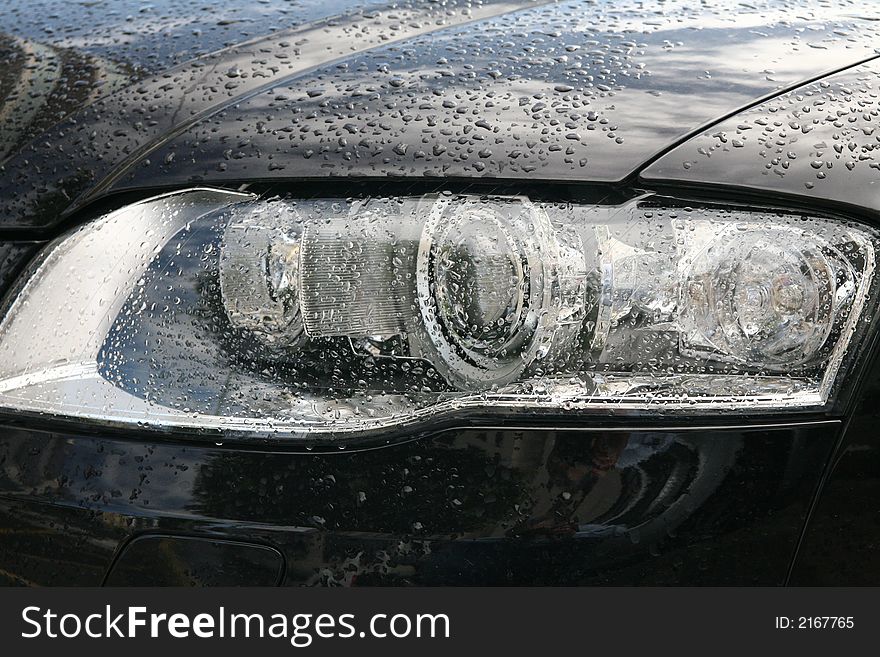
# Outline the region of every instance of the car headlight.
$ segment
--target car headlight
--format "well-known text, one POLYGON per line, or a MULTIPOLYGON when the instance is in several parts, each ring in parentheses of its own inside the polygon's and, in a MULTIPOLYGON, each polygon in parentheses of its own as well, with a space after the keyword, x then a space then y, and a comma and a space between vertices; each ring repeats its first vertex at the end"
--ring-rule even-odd
POLYGON ((846 360, 858 352, 875 297, 875 231, 845 220, 728 206, 691 206, 649 195, 617 207, 537 202, 523 197, 438 194, 423 197, 289 200, 197 188, 156 197, 112 212, 63 236, 44 249, 9 296, 0 321, 0 408, 115 424, 242 433, 248 436, 351 436, 462 412, 565 415, 613 409, 691 413, 746 410, 815 409, 830 404, 846 360))

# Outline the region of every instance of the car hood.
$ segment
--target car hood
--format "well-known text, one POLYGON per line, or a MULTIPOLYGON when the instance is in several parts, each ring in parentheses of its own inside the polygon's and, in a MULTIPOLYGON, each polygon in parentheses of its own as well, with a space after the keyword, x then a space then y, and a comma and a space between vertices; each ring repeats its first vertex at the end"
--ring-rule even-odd
POLYGON ((117 191, 194 183, 228 184, 258 180, 409 178, 536 180, 576 182, 621 182, 677 143, 721 119, 791 87, 875 57, 880 14, 873 10, 797 2, 668 2, 648 8, 644 2, 589 0, 561 3, 524 1, 380 3, 376 2, 232 2, 220 9, 197 2, 119 3, 42 1, 0 8, 0 55, 9 64, 0 80, 6 100, 0 107, 5 158, 0 167, 0 229, 46 230, 86 204, 117 191))

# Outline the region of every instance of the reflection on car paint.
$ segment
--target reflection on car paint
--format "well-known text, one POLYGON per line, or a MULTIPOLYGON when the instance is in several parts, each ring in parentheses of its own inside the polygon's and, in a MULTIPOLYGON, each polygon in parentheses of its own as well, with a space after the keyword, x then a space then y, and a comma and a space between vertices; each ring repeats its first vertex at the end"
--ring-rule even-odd
POLYGON ((800 531, 808 498, 836 436, 836 422, 787 428, 619 431, 462 430, 387 448, 356 452, 286 454, 153 444, 8 429, 0 449, 0 515, 8 526, 1 560, 9 577, 42 581, 99 583, 115 550, 133 535, 168 531, 271 544, 287 556, 286 584, 595 583, 606 580, 636 583, 780 582, 800 531), (729 568, 730 545, 740 554, 754 554, 755 563, 748 568, 729 568), (48 554, 65 555, 60 564, 49 565, 48 554), (768 550, 767 532, 776 538, 768 550))

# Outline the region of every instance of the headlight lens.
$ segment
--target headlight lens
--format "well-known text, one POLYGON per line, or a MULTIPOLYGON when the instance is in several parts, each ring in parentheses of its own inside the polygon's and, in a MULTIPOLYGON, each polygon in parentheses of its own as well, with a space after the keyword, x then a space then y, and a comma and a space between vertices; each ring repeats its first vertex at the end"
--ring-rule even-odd
POLYGON ((827 340, 840 315, 849 307, 855 294, 857 273, 853 262, 820 235, 810 234, 795 225, 739 231, 736 227, 720 234, 696 257, 688 270, 683 299, 683 324, 690 324, 696 339, 744 362, 763 365, 766 369, 783 371, 821 358, 833 343, 827 340))
POLYGON ((418 313, 407 334, 412 337, 414 353, 431 363, 448 383, 461 390, 495 389, 520 379, 528 365, 548 362, 554 357, 575 354, 579 349, 572 343, 580 328, 588 295, 586 289, 587 270, 583 248, 569 249, 564 239, 577 237, 555 230, 546 212, 523 198, 496 199, 492 202, 470 197, 442 198, 434 199, 424 213, 428 216, 421 231, 415 263, 416 296, 418 313))
POLYGON ((215 190, 189 190, 133 204, 79 228, 47 247, 9 298, 0 323, 0 407, 105 422, 305 437, 353 435, 467 410, 514 415, 525 413, 567 414, 608 408, 697 413, 707 410, 814 408, 828 404, 845 355, 859 346, 868 310, 873 307, 876 234, 871 228, 839 220, 727 207, 693 208, 649 196, 615 207, 533 202, 523 197, 435 196, 357 200, 270 200, 215 190))

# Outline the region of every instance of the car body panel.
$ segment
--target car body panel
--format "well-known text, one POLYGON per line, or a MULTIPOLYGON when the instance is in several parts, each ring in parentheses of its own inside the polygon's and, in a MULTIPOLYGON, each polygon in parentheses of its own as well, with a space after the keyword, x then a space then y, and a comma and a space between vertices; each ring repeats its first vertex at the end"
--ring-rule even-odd
POLYGON ((741 188, 753 195, 800 197, 803 202, 815 205, 837 204, 865 212, 880 212, 880 62, 875 60, 780 95, 736 115, 714 126, 669 152, 641 172, 641 178, 648 184, 660 182, 676 186, 741 188))
MULTIPOLYGON (((762 427, 545 430, 460 429, 441 432, 421 440, 371 450, 330 453, 257 452, 225 447, 149 443, 120 437, 49 433, 5 426, 0 431, 0 523, 5 527, 0 566, 7 583, 100 584, 132 537, 157 534, 266 545, 284 553, 288 585, 584 584, 782 584, 824 464, 839 435, 839 422, 827 421, 762 427)), ((244 548, 230 563, 242 562, 240 585, 266 557, 244 548)), ((126 584, 150 583, 127 565, 126 584)), ((186 551, 172 550, 177 560, 186 551)))
POLYGON ((383 177, 617 182, 634 173, 643 163, 705 125, 783 89, 875 56, 877 24, 868 17, 818 9, 792 14, 790 2, 773 2, 755 9, 729 3, 696 8, 689 2, 672 3, 664 13, 647 10, 639 3, 576 2, 556 5, 519 1, 471 5, 420 3, 387 9, 351 10, 331 19, 316 20, 214 52, 142 80, 88 104, 7 158, 0 168, 0 230, 48 229, 96 199, 124 189, 176 185, 188 182, 227 183, 244 180, 383 177))
POLYGON ((880 361, 875 353, 862 376, 861 392, 852 411, 840 444, 836 447, 822 482, 821 491, 811 511, 797 555, 793 563, 789 583, 796 586, 876 586, 880 581, 880 439, 877 428, 880 417, 880 361))
POLYGON ((685 19, 633 34, 604 17, 577 17, 564 6, 552 5, 411 38, 403 43, 376 48, 329 65, 279 84, 201 121, 151 153, 118 179, 116 188, 145 188, 153 181, 228 183, 238 180, 329 177, 462 178, 482 177, 577 182, 618 182, 627 178, 657 153, 714 120, 803 79, 858 61, 874 52, 838 44, 823 51, 793 39, 795 34, 816 25, 808 21, 762 24, 758 34, 749 21, 701 25, 698 31, 685 19), (742 47, 756 55, 738 59, 734 52, 742 47))

